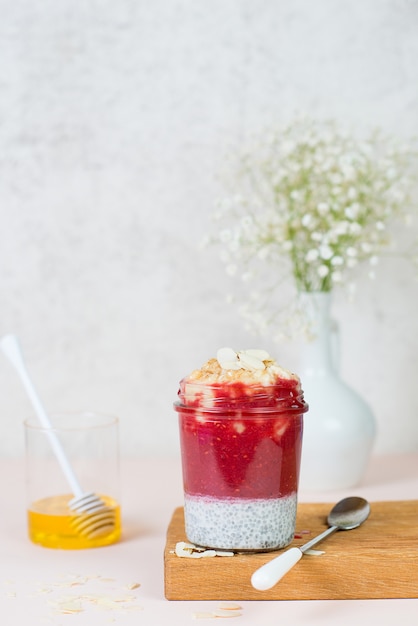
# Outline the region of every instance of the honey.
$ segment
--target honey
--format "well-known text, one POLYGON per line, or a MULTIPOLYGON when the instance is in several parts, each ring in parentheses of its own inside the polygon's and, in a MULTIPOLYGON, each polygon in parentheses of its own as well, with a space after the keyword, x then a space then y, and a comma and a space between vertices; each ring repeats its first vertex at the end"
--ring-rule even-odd
POLYGON ((71 522, 74 518, 74 512, 69 509, 68 502, 74 497, 70 493, 41 499, 33 503, 28 511, 28 533, 32 542, 49 548, 68 549, 81 549, 105 546, 117 542, 121 534, 121 520, 120 507, 115 500, 107 496, 100 496, 106 504, 115 511, 115 526, 109 533, 96 537, 90 538, 78 533, 73 527, 71 522))

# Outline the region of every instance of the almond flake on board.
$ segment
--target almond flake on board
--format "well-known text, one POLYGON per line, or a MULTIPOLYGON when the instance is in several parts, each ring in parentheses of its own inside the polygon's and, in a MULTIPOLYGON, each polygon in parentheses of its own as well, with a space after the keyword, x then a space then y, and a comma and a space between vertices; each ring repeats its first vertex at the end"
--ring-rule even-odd
POLYGON ((222 556, 220 557, 229 556, 234 556, 234 553, 222 550, 214 550, 202 548, 193 544, 186 542, 177 542, 176 544, 174 553, 181 558, 196 558, 209 557, 222 556))

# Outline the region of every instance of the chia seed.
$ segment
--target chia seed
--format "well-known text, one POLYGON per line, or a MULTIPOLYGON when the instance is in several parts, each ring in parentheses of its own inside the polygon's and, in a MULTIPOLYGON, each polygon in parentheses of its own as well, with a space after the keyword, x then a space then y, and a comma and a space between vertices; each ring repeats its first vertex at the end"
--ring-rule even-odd
POLYGON ((210 497, 185 494, 185 523, 187 539, 193 543, 204 547, 240 551, 257 551, 279 549, 288 545, 293 539, 296 519, 297 499, 297 493, 288 496, 270 499, 251 499, 233 498, 221 499, 210 497))

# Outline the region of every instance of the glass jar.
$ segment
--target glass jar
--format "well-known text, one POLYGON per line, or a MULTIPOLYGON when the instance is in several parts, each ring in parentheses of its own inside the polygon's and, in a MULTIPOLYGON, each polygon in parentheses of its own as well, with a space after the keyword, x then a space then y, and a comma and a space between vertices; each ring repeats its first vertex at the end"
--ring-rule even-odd
POLYGON ((291 542, 294 536, 303 427, 303 415, 308 409, 299 386, 294 379, 275 385, 245 385, 237 382, 211 385, 180 381, 179 400, 174 406, 178 413, 184 492, 185 527, 187 539, 192 543, 209 548, 239 551, 263 551, 283 548, 291 542))

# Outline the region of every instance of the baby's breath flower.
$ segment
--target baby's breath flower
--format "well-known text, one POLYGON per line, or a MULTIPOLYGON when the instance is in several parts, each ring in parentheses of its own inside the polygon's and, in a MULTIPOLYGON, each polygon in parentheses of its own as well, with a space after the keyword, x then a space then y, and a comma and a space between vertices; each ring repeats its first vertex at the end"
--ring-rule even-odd
POLYGON ((317 268, 318 275, 322 278, 325 278, 329 273, 329 267, 323 264, 317 268))
POLYGON ((319 255, 323 260, 327 260, 331 259, 333 255, 333 251, 327 244, 320 246, 319 251, 319 255))
POLYGON ((216 240, 223 248, 222 259, 229 274, 238 275, 246 282, 256 281, 258 292, 250 295, 241 311, 249 325, 264 330, 271 324, 276 324, 279 316, 290 321, 296 319, 293 307, 287 316, 274 305, 277 288, 290 276, 294 279, 293 286, 298 291, 329 291, 337 285, 345 286, 348 292, 356 286, 349 281, 350 270, 368 259, 368 272, 374 275, 374 263, 383 250, 391 244, 390 225, 397 217, 406 223, 413 188, 416 182, 410 176, 417 156, 416 147, 400 146, 376 132, 360 140, 332 121, 321 123, 308 118, 298 118, 282 128, 270 131, 248 147, 233 161, 233 171, 228 182, 232 184, 232 193, 216 202, 216 220, 223 222, 216 240))
POLYGON ((306 254, 305 259, 307 263, 311 263, 317 260, 319 256, 319 252, 318 249, 314 248, 316 249, 310 249, 306 254))
POLYGON ((329 209, 329 204, 326 202, 320 202, 317 207, 319 215, 325 215, 328 213, 329 209))

